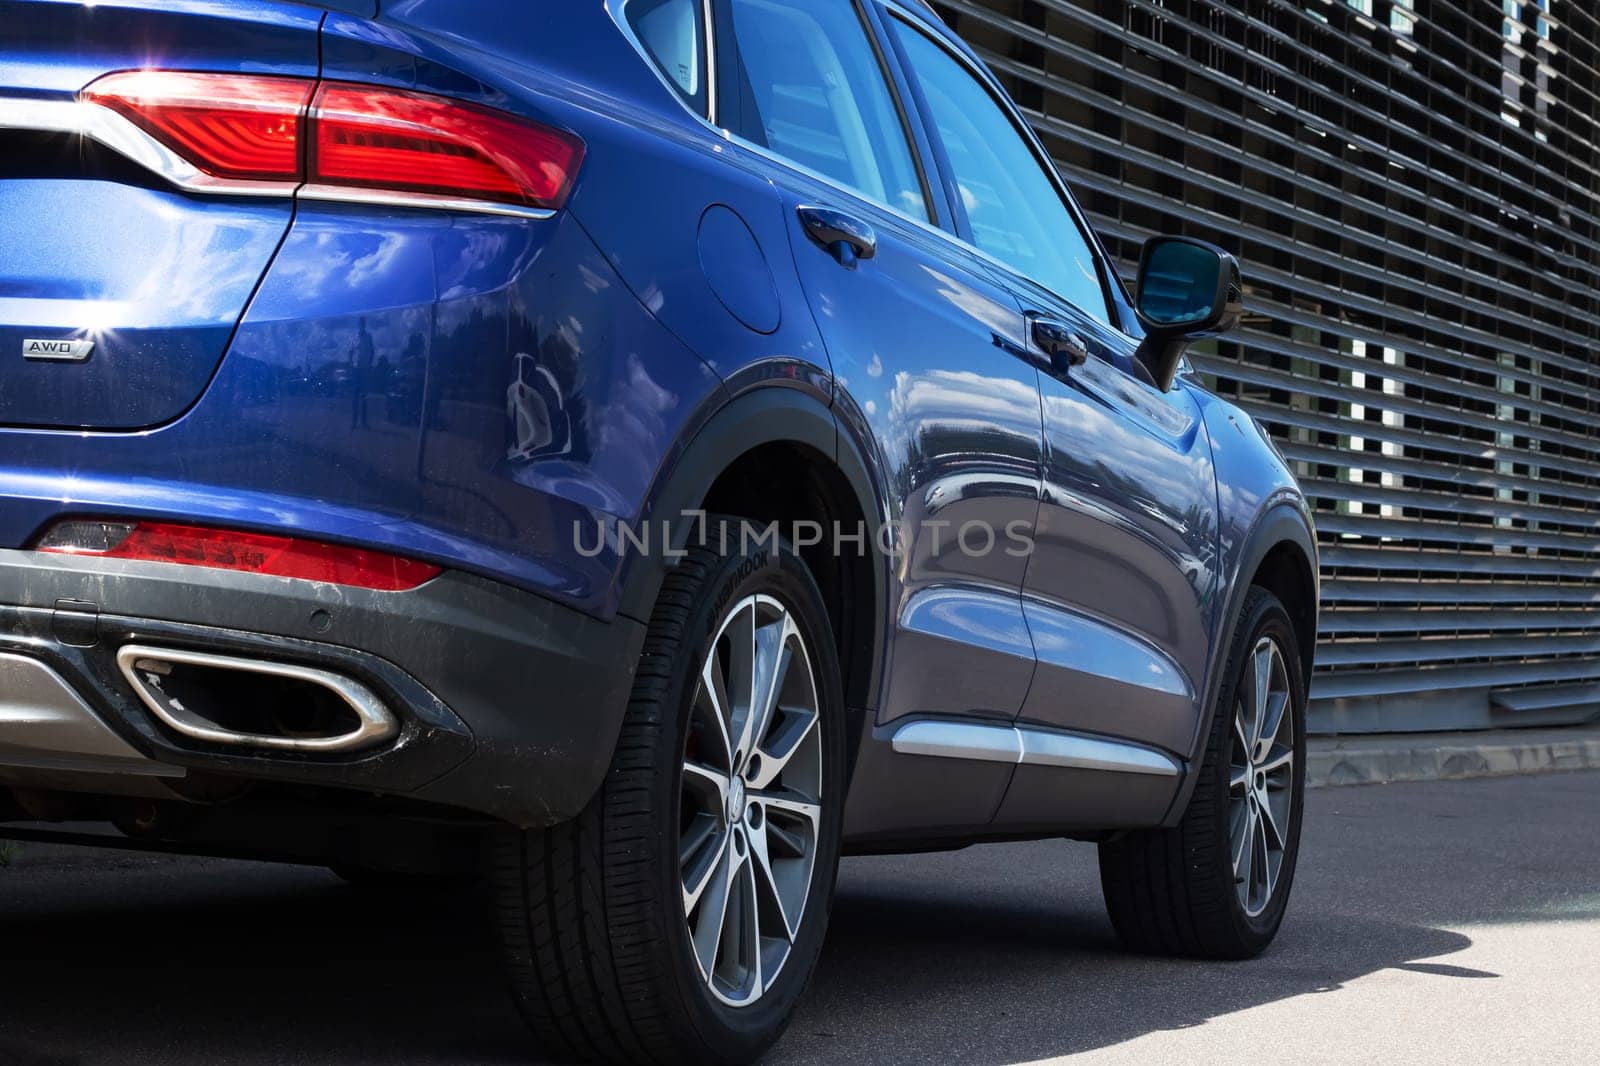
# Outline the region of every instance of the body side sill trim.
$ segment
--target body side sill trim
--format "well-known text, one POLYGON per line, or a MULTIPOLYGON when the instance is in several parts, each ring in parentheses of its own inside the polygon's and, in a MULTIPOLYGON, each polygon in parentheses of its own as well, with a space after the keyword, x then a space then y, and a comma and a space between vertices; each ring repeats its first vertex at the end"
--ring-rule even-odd
POLYGON ((1168 755, 1136 744, 1076 734, 1009 725, 923 719, 902 724, 892 735, 891 746, 896 753, 949 758, 1169 777, 1178 776, 1182 767, 1168 755))

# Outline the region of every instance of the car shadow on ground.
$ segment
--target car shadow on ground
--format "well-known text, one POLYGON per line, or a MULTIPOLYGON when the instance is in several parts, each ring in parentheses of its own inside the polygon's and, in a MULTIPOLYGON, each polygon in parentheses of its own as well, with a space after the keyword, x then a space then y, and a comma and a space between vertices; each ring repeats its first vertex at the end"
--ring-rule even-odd
MULTIPOLYGON (((268 1062, 528 1062, 532 1051, 501 985, 493 940, 471 895, 384 893, 346 887, 321 871, 195 860, 92 860, 82 867, 15 869, 0 875, 0 1064, 268 1062)), ((1302 993, 1324 991, 1381 968, 1400 966, 1455 976, 1480 974, 1427 961, 1468 946, 1464 935, 1399 922, 1313 914, 1291 922, 1269 956, 1250 964, 1209 964, 1137 957, 1117 947, 1094 890, 1092 854, 1038 853, 1052 845, 1028 845, 1024 873, 992 869, 1016 849, 847 863, 820 972, 774 1062, 906 1061, 1017 1062, 1093 1048, 1302 993)))
MULTIPOLYGON (((1458 929, 1482 924, 1600 918, 1593 816, 1600 776, 1578 774, 1380 789, 1334 789, 1309 797, 1310 836, 1283 931, 1265 956, 1243 964, 1144 958, 1121 950, 1103 913, 1092 846, 1059 842, 983 846, 956 853, 847 859, 819 971, 773 1063, 1017 1063, 1117 1044, 1146 1034, 1195 1026, 1252 1007, 1325 992, 1389 968, 1449 982, 1499 979, 1452 956, 1473 945, 1458 929)), ((18 863, 0 871, 0 1066, 52 1064, 463 1063, 529 1062, 533 1050, 507 998, 479 900, 465 894, 358 891, 321 870, 197 859, 129 857, 25 845, 18 863)))
POLYGON ((773 1057, 779 1064, 857 1061, 1015 1063, 1066 1055, 1128 1041, 1149 1032, 1198 1025, 1222 1015, 1298 995, 1332 991, 1348 981, 1391 967, 1452 977, 1495 978, 1497 974, 1423 961, 1467 949, 1472 941, 1460 933, 1384 919, 1313 914, 1291 920, 1267 955, 1244 964, 1165 959, 1129 954, 1116 940, 1097 895, 1076 884, 1052 900, 1033 904, 949 898, 907 898, 896 892, 845 890, 836 906, 820 972, 790 1034, 773 1057))
POLYGON ((110 877, 95 864, 74 870, 0 870, 0 1066, 66 1063, 493 1063, 530 1061, 530 1045, 502 984, 495 944, 471 895, 379 893, 345 886, 326 871, 180 859, 151 867, 130 863, 110 877), (38 878, 61 882, 41 900, 38 878))

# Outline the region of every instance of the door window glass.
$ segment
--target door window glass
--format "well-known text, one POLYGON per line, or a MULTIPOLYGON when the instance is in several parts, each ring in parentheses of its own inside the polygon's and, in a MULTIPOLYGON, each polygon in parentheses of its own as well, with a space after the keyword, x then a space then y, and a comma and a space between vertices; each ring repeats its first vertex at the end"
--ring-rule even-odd
POLYGON ((889 89, 880 60, 851 0, 729 0, 739 76, 719 91, 719 119, 734 133, 879 202, 917 218, 928 218, 922 187, 900 114, 889 89))
POLYGON ((891 20, 926 99, 931 121, 943 141, 975 243, 982 251, 1040 284, 1101 321, 1109 322, 1107 302, 1092 248, 1036 154, 988 89, 945 49, 923 33, 897 20, 891 20))

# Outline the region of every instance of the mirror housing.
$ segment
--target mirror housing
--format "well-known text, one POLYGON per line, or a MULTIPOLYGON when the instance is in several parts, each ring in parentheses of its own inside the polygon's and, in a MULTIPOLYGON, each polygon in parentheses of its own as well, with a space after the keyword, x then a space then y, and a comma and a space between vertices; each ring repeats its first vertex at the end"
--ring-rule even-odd
POLYGON ((1188 343, 1228 332, 1237 327, 1243 312, 1242 280, 1238 263, 1231 254, 1212 244, 1186 237, 1157 237, 1145 242, 1138 267, 1136 311, 1146 334, 1137 354, 1162 392, 1170 389, 1188 343))

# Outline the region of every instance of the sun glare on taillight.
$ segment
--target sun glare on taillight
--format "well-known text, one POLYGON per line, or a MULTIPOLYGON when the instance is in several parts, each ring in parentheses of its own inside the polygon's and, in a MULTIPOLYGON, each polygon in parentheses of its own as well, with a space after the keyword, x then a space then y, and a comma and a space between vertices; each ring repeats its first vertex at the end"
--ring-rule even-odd
POLYGON ((55 524, 34 547, 46 553, 180 564, 361 587, 381 591, 400 591, 417 587, 442 572, 439 566, 375 551, 291 537, 165 523, 74 519, 55 524))
POLYGON ((302 78, 156 71, 132 71, 107 75, 84 91, 84 98, 122 115, 205 173, 222 179, 298 181, 301 174, 300 140, 306 109, 316 82, 302 78))
POLYGON ((440 207, 480 202, 550 210, 563 206, 584 156, 583 142, 568 134, 495 110, 439 96, 359 84, 288 77, 164 71, 131 71, 105 75, 83 91, 82 99, 116 112, 205 174, 226 181, 265 180, 306 183, 303 195, 338 189, 343 199, 387 193, 406 193, 406 202, 446 201, 440 207))

